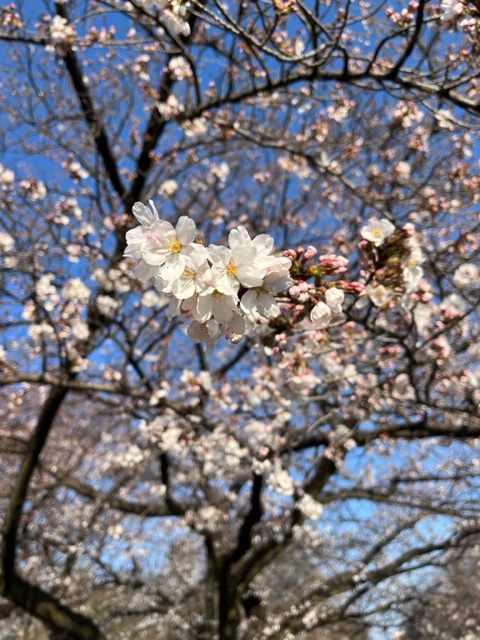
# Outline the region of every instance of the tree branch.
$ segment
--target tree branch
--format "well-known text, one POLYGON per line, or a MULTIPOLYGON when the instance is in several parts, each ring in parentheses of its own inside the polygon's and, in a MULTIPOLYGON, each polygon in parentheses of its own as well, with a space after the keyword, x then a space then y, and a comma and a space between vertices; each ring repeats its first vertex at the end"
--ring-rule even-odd
MULTIPOLYGON (((124 201, 127 193, 127 189, 122 180, 117 166, 117 162, 113 154, 105 129, 102 124, 101 119, 95 107, 87 85, 85 81, 82 69, 75 53, 70 47, 61 53, 66 67, 80 102, 81 108, 87 122, 92 132, 95 144, 98 152, 103 161, 104 166, 113 188, 120 198, 124 201)), ((58 15, 68 20, 68 16, 65 5, 57 3, 56 6, 58 15)))

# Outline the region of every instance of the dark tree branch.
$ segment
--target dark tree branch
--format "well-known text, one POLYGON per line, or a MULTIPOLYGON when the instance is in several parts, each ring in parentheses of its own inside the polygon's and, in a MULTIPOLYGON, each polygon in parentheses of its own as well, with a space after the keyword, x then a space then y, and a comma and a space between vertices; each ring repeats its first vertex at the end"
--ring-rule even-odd
POLYGON ((40 620, 51 629, 68 634, 73 640, 101 640, 105 637, 98 627, 87 617, 73 611, 40 588, 31 584, 16 574, 11 575, 10 588, 8 596, 13 603, 40 620))
MULTIPOLYGON (((88 86, 85 81, 82 69, 75 53, 71 48, 68 48, 62 53, 64 61, 80 103, 82 111, 91 130, 98 153, 102 159, 106 172, 113 187, 118 196, 124 201, 127 193, 127 189, 122 180, 118 169, 117 162, 115 158, 105 129, 93 102, 88 86)), ((68 20, 68 16, 65 5, 56 3, 56 7, 58 15, 68 20)))
POLYGON ((44 622, 53 629, 70 633, 75 640, 100 640, 103 636, 94 623, 89 619, 72 611, 47 593, 18 576, 15 570, 15 564, 18 541, 18 529, 31 480, 53 424, 64 399, 68 392, 67 389, 53 387, 42 409, 35 429, 29 441, 25 455, 12 491, 2 531, 1 568, 0 591, 3 596, 44 622))
POLYGON ((27 451, 21 466, 14 486, 11 495, 2 531, 3 539, 1 554, 1 567, 2 573, 0 586, 2 595, 8 597, 11 591, 12 583, 15 567, 18 529, 31 479, 56 416, 68 390, 53 387, 49 396, 44 404, 35 429, 29 441, 27 451))
POLYGON ((261 502, 261 494, 263 482, 263 476, 255 474, 254 476, 250 500, 250 509, 243 522, 239 532, 236 548, 232 552, 229 558, 229 563, 234 563, 244 556, 248 551, 250 547, 253 527, 260 521, 263 513, 261 502))

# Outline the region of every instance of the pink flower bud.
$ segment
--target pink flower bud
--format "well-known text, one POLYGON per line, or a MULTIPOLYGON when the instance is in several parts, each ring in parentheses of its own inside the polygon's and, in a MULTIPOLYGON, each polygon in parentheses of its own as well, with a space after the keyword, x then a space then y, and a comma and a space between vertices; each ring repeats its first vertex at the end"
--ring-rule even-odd
POLYGON ((310 246, 306 249, 304 257, 305 261, 311 260, 317 253, 317 249, 315 247, 311 246, 310 246))
POLYGON ((300 296, 301 291, 300 287, 297 285, 293 285, 289 290, 289 295, 293 298, 298 298, 299 294, 300 296))
POLYGON ((350 293, 357 295, 361 295, 365 290, 365 285, 357 281, 353 281, 355 282, 345 283, 341 283, 344 290, 350 293))

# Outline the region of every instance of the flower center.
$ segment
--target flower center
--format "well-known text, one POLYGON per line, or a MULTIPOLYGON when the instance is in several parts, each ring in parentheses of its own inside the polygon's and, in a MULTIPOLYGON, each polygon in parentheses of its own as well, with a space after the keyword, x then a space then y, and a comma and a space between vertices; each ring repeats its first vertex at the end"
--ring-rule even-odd
POLYGON ((237 276, 237 267, 231 262, 226 268, 226 270, 229 276, 236 278, 237 276))
POLYGON ((172 253, 177 253, 181 251, 182 246, 176 237, 175 239, 170 242, 169 247, 169 252, 172 253))

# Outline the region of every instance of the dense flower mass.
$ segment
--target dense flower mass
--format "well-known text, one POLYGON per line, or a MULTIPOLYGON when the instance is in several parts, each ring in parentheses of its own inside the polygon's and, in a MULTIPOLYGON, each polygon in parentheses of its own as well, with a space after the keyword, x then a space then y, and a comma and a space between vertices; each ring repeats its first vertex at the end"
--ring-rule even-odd
POLYGON ((190 320, 186 332, 195 343, 207 342, 207 351, 212 350, 217 339, 224 336, 233 343, 239 342, 248 329, 268 324, 277 345, 297 332, 325 330, 335 322, 347 320, 342 308, 347 294, 358 299, 358 309, 370 303, 382 310, 400 303, 405 309, 412 308, 412 298, 423 275, 423 256, 411 224, 399 230, 389 220, 372 218, 360 231, 362 248, 366 260, 364 276, 360 281, 331 280, 347 271, 348 260, 338 255, 320 255, 316 264, 311 264, 318 252, 314 247, 289 249, 281 256, 275 255, 273 238, 264 233, 252 239, 242 225, 229 232, 228 247, 214 244, 206 247, 198 235, 194 221, 186 216, 180 217, 175 228, 167 221, 161 220, 154 204, 150 201, 150 209, 141 203, 134 204, 133 213, 140 225, 126 233, 127 247, 124 255, 139 261, 134 271, 137 278, 145 283, 153 278, 156 289, 168 297, 168 319, 190 320))
POLYGON ((154 8, 158 9, 161 19, 167 28, 172 34, 177 35, 190 36, 190 26, 187 20, 187 10, 190 3, 183 0, 142 0, 140 4, 144 7, 148 9, 154 8))
POLYGON ((135 272, 138 279, 145 281, 153 278, 157 290, 169 297, 169 318, 189 319, 188 335, 196 342, 206 342, 211 349, 219 337, 225 336, 234 342, 239 341, 245 332, 245 315, 257 314, 267 319, 276 317, 280 312, 275 296, 290 287, 293 282, 289 274, 291 263, 290 258, 274 256, 274 241, 268 234, 261 234, 252 240, 244 227, 233 228, 228 237, 229 247, 210 245, 207 249, 199 239, 194 221, 185 216, 180 217, 175 229, 169 222, 161 220, 152 202, 150 209, 141 203, 135 203, 133 213, 141 225, 127 232, 127 248, 124 255, 139 260, 135 272))

